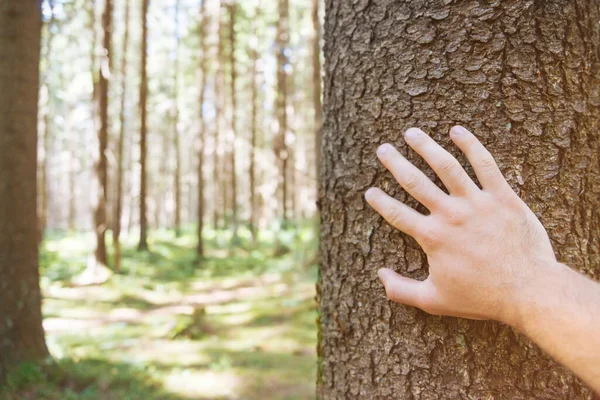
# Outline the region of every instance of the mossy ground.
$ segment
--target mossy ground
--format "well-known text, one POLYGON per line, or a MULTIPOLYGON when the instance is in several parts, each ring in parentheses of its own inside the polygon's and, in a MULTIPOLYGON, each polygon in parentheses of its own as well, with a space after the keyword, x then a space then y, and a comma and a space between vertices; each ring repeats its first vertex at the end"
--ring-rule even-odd
POLYGON ((50 234, 44 242, 41 257, 44 323, 52 359, 41 365, 24 365, 12 374, 1 397, 10 399, 313 399, 317 365, 316 358, 315 259, 316 239, 308 223, 304 228, 280 232, 276 241, 272 232, 263 232, 258 244, 253 244, 244 230, 239 245, 231 250, 229 232, 207 232, 207 257, 199 262, 196 257, 193 229, 176 239, 172 231, 156 231, 150 238, 150 253, 140 253, 135 250, 135 236, 124 237, 122 269, 101 285, 79 287, 71 284, 71 279, 84 270, 94 242, 91 235, 50 234), (281 245, 290 250, 281 256, 281 245))

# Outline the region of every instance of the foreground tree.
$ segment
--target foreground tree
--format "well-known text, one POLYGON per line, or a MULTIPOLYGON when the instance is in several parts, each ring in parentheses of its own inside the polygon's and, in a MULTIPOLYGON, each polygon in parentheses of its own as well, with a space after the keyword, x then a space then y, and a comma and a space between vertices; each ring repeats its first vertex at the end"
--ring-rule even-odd
POLYGON ((0 381, 9 368, 20 362, 41 360, 48 355, 42 325, 40 289, 39 285, 36 193, 37 123, 41 18, 39 0, 11 0, 3 2, 0 8, 0 230, 0 311, 0 381))
MULTIPOLYGON (((600 8, 591 2, 559 0, 544 2, 525 1, 465 2, 450 5, 432 0, 397 2, 391 0, 374 3, 360 2, 352 7, 340 2, 329 2, 325 36, 326 41, 325 118, 320 200, 322 220, 322 277, 319 290, 321 312, 319 397, 324 399, 351 398, 416 398, 589 399, 592 392, 512 328, 499 323, 432 316, 414 308, 389 303, 375 273, 382 266, 394 268, 403 275, 422 280, 427 276, 427 259, 413 239, 394 230, 364 204, 364 190, 375 184, 420 210, 425 211, 393 184, 393 178, 376 162, 375 149, 386 141, 406 150, 401 134, 407 127, 420 126, 453 153, 447 133, 452 124, 462 124, 474 131, 495 157, 508 181, 546 226, 558 259, 594 277, 600 278, 600 237, 596 234, 600 221, 600 176, 598 172, 600 137, 597 128, 600 123, 600 32, 593 27, 600 16, 600 8)), ((408 159, 422 169, 426 165, 412 153, 404 151, 408 159)))

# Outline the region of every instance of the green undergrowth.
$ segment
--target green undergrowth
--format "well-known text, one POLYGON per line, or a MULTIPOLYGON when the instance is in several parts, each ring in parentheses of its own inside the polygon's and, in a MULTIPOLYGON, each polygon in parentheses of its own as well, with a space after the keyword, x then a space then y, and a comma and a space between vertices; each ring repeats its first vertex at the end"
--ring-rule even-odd
POLYGON ((172 231, 154 231, 149 240, 150 252, 137 252, 135 235, 123 237, 123 257, 121 267, 105 284, 79 287, 71 280, 84 271, 94 243, 92 235, 51 233, 46 239, 41 254, 44 324, 53 361, 37 366, 24 366, 12 374, 2 395, 7 399, 313 399, 316 370, 316 317, 314 284, 316 280, 316 238, 308 222, 302 226, 277 233, 265 230, 255 244, 246 230, 241 230, 237 246, 232 247, 231 233, 227 231, 206 231, 206 256, 199 260, 195 253, 196 245, 192 226, 177 238, 172 231))

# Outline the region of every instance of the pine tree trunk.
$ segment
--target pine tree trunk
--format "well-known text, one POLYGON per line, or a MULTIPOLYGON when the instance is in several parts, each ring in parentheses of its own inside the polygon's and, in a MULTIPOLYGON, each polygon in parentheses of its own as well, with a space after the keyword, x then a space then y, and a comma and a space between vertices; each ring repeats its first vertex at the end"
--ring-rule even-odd
POLYGON ((258 100, 258 86, 257 82, 258 68, 258 63, 259 55, 257 49, 258 41, 257 32, 258 34, 257 23, 260 17, 260 4, 255 10, 255 14, 253 20, 253 40, 250 47, 251 74, 250 78, 251 92, 251 125, 250 129, 251 133, 250 148, 249 187, 250 195, 250 219, 249 226, 253 241, 257 241, 257 219, 258 215, 256 193, 256 158, 257 136, 257 122, 258 100))
POLYGON ((41 24, 40 3, 35 0, 5 0, 0 7, 0 211, 0 383, 8 370, 20 362, 40 360, 48 356, 42 324, 38 263, 38 240, 36 160, 37 152, 37 123, 41 24))
POLYGON ((236 155, 236 136, 237 138, 236 125, 237 116, 236 114, 237 104, 236 81, 236 59, 235 55, 236 41, 235 27, 236 9, 237 5, 235 0, 230 0, 229 9, 229 27, 230 49, 229 57, 230 65, 230 87, 231 95, 230 126, 229 138, 230 154, 229 167, 231 170, 231 183, 232 223, 232 243, 235 245, 238 241, 238 213, 237 190, 236 155))
POLYGON ((387 225, 364 201, 364 191, 371 186, 383 187, 401 200, 417 207, 376 160, 375 152, 380 143, 394 143, 417 167, 426 168, 424 162, 406 149, 401 133, 411 125, 423 128, 445 147, 458 156, 446 133, 453 124, 461 124, 474 131, 493 154, 514 190, 528 203, 547 228, 559 260, 591 276, 600 279, 600 77, 600 5, 596 2, 582 0, 441 2, 432 0, 339 2, 328 0, 325 30, 325 120, 320 202, 322 219, 319 364, 318 393, 320 399, 590 399, 592 392, 515 330, 500 323, 432 316, 410 307, 389 303, 375 273, 379 267, 388 266, 407 276, 423 280, 427 275, 427 260, 415 241, 387 225))
POLYGON ((96 236, 95 263, 105 266, 107 265, 107 255, 105 237, 108 226, 107 215, 107 198, 108 188, 107 159, 108 135, 108 96, 111 60, 112 11, 113 7, 112 0, 105 0, 104 8, 102 18, 102 54, 99 66, 99 89, 98 96, 99 104, 98 108, 100 115, 100 124, 98 132, 98 140, 99 146, 98 161, 96 167, 96 172, 99 186, 98 194, 98 198, 94 215, 94 223, 96 236))
POLYGON ((321 25, 319 15, 320 4, 321 0, 312 0, 311 19, 313 27, 312 56, 312 73, 313 95, 314 120, 315 138, 315 159, 316 177, 318 181, 320 176, 322 136, 322 114, 321 91, 321 49, 320 45, 321 39, 321 25))
POLYGON ((126 116, 125 111, 127 95, 127 53, 129 41, 130 0, 125 0, 125 12, 124 20, 125 28, 122 46, 121 75, 121 85, 120 116, 119 114, 120 126, 119 137, 117 147, 117 170, 116 175, 117 183, 115 203, 115 210, 113 232, 114 254, 114 267, 116 271, 120 271, 121 247, 120 242, 123 196, 124 153, 126 116))
POLYGON ((176 0, 175 7, 175 35, 176 39, 175 54, 175 60, 173 82, 174 87, 173 92, 174 115, 173 120, 173 125, 174 129, 173 136, 173 142, 175 154, 174 188, 174 206, 175 217, 174 226, 176 238, 181 235, 181 154, 179 133, 179 103, 178 105, 179 97, 179 40, 179 0, 176 0))
POLYGON ((215 146, 213 168, 213 188, 214 212, 213 219, 214 229, 216 230, 221 228, 226 215, 226 195, 224 192, 225 185, 222 184, 225 179, 225 174, 221 164, 223 155, 223 132, 224 123, 223 119, 224 105, 224 92, 225 88, 223 64, 224 64, 224 48, 225 42, 223 36, 224 27, 222 15, 222 5, 220 0, 217 2, 217 46, 215 84, 215 146))
POLYGON ((199 146, 197 154, 198 162, 197 178, 198 182, 197 188, 198 192, 197 216, 198 220, 196 253, 199 259, 204 258, 204 248, 203 235, 205 215, 205 209, 204 188, 205 184, 204 173, 206 134, 206 119, 204 113, 205 95, 207 83, 208 63, 207 44, 208 40, 207 36, 208 12, 206 5, 206 1, 202 1, 200 11, 200 50, 201 54, 200 69, 201 74, 199 91, 200 95, 199 102, 199 117, 200 123, 199 142, 199 146))
POLYGON ((149 0, 142 0, 142 35, 141 58, 140 106, 140 116, 141 120, 140 139, 140 169, 141 173, 140 182, 140 216, 139 220, 140 226, 140 238, 138 248, 141 251, 148 250, 147 237, 147 180, 147 174, 146 170, 147 164, 147 93, 148 89, 147 78, 147 53, 148 45, 147 41, 148 31, 147 17, 148 17, 149 0))
POLYGON ((280 172, 279 183, 279 190, 281 198, 281 215, 284 227, 288 219, 288 194, 287 189, 288 163, 289 159, 288 154, 288 149, 286 143, 286 134, 288 125, 287 118, 287 74, 285 69, 289 62, 286 54, 286 50, 289 44, 289 4, 288 0, 278 0, 278 16, 276 29, 277 67, 277 90, 275 110, 277 116, 278 126, 278 131, 275 140, 274 149, 279 165, 280 172))

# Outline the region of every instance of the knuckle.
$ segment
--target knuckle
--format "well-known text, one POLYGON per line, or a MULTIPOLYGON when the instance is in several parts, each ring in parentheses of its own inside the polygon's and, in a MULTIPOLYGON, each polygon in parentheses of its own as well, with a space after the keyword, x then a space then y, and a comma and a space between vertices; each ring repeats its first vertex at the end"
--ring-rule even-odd
POLYGON ((408 190, 414 190, 418 188, 421 184, 421 180, 419 176, 417 174, 411 173, 406 177, 405 182, 405 188, 408 190))
POLYGON ((418 240, 422 247, 429 250, 438 247, 441 241, 440 235, 437 230, 431 227, 425 227, 427 228, 422 228, 420 233, 418 237, 418 240))
POLYGON ((397 227, 401 224, 402 220, 402 214, 400 210, 396 208, 392 208, 394 209, 389 210, 387 217, 389 223, 393 226, 397 227))
POLYGON ((438 169, 439 173, 444 174, 448 174, 452 173, 456 170, 457 164, 454 160, 450 160, 446 159, 439 163, 438 169))
POLYGON ((479 162, 479 166, 481 169, 489 171, 494 170, 498 167, 494 159, 490 153, 486 151, 486 155, 485 153, 481 158, 479 162))

